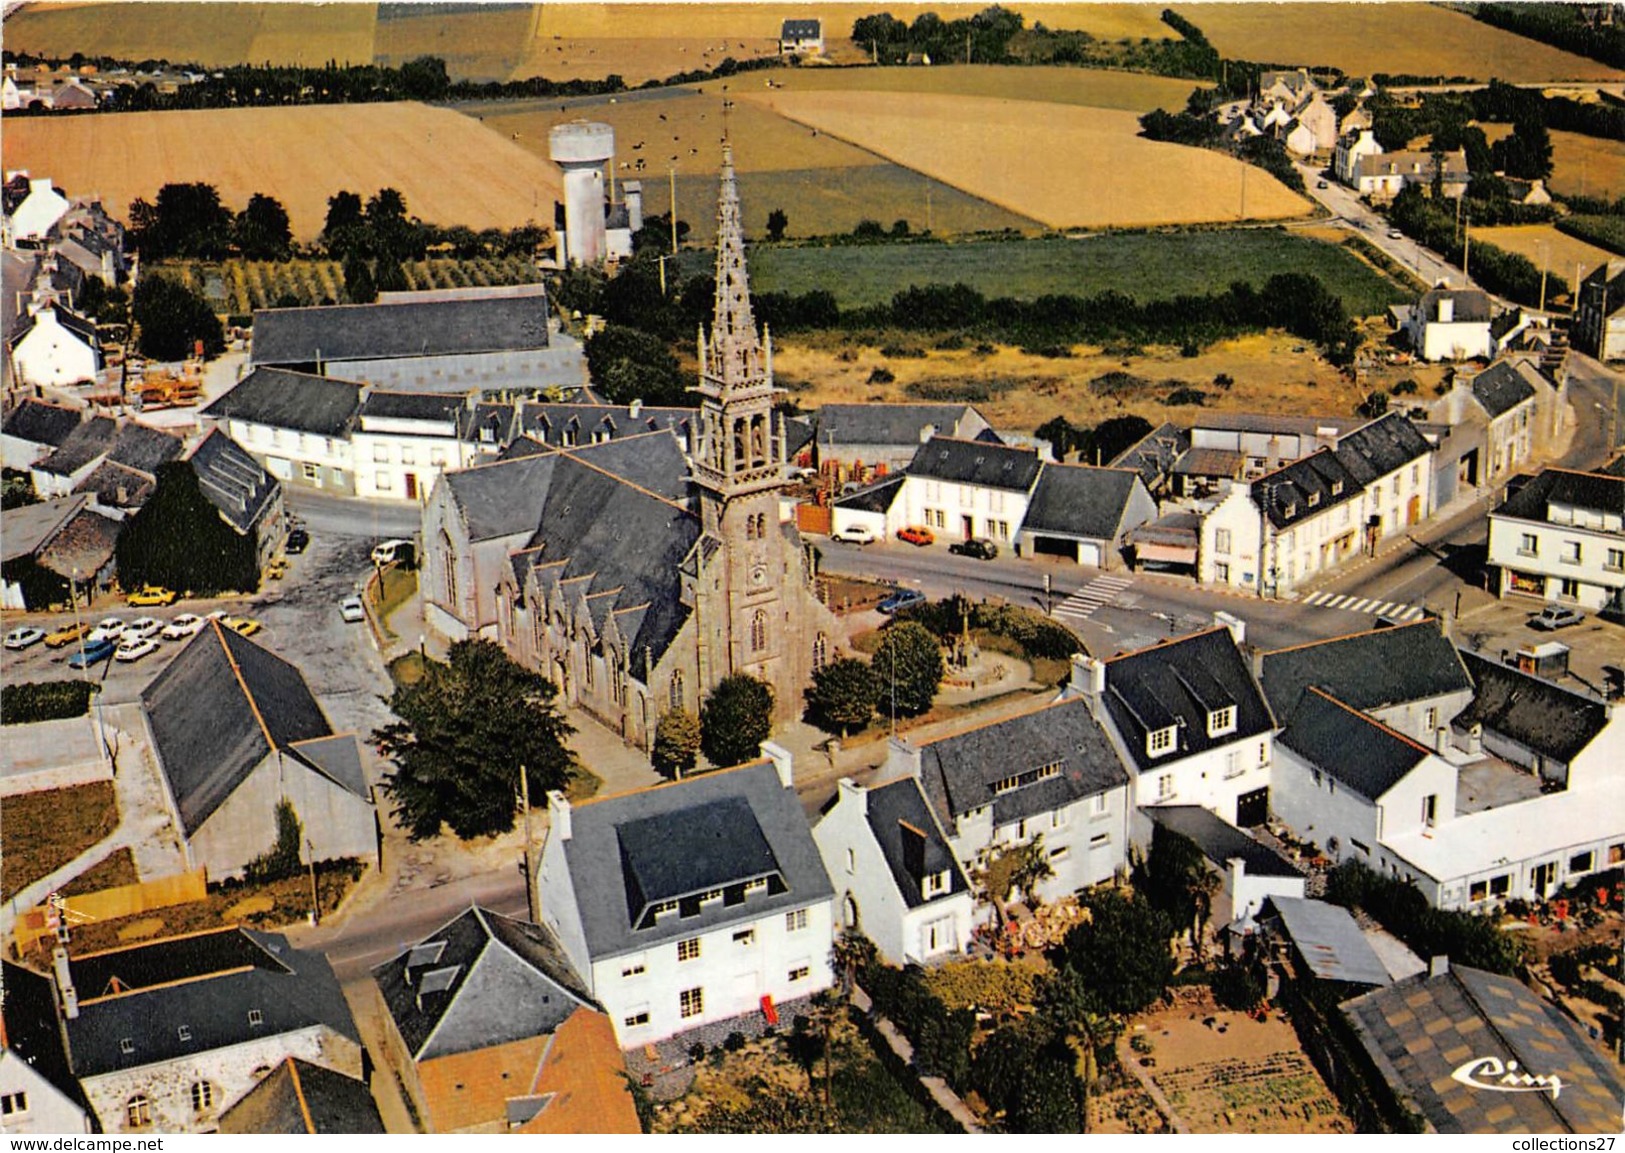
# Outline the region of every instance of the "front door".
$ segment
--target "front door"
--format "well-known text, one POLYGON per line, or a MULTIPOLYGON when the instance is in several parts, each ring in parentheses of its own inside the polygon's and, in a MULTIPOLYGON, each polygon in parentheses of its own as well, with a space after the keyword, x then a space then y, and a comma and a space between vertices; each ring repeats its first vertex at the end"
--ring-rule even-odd
POLYGON ((968 515, 962 515, 962 521, 963 539, 968 541, 972 539, 974 534, 973 529, 973 517, 968 515))
POLYGON ((1555 879, 1556 862, 1546 862, 1535 866, 1531 871, 1531 884, 1535 898, 1544 899, 1547 895, 1550 887, 1555 879))
POLYGON ((1265 824, 1268 816, 1268 786, 1240 795, 1237 800, 1236 825, 1243 828, 1265 824))
POLYGON ((417 479, 415 474, 409 472, 404 475, 405 493, 407 499, 415 500, 417 497, 417 479))

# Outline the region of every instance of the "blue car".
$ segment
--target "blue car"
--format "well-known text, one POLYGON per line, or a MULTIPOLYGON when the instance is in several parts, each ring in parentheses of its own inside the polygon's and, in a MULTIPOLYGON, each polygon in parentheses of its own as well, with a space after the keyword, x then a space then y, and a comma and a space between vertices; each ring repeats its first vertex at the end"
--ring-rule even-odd
POLYGON ((890 615, 904 609, 923 604, 928 600, 924 594, 916 590, 900 589, 881 601, 876 607, 879 612, 890 615))
POLYGON ((110 638, 84 644, 82 650, 75 651, 68 661, 69 668, 82 669, 108 660, 114 655, 118 644, 110 638))

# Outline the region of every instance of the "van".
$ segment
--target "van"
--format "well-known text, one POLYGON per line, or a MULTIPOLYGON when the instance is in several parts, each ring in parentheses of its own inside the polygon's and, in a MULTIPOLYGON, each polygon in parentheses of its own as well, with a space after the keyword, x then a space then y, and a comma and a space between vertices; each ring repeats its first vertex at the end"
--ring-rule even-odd
POLYGON ((381 542, 373 549, 371 555, 372 563, 377 567, 395 564, 408 569, 413 568, 415 561, 415 545, 413 541, 405 539, 392 539, 381 542))

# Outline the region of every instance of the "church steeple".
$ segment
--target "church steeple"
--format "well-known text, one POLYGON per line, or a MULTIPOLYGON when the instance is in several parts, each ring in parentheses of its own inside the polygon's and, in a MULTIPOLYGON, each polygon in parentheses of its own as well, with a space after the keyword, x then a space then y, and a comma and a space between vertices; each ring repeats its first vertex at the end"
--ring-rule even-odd
POLYGON ((724 143, 717 222, 714 316, 708 357, 702 359, 704 371, 726 387, 748 384, 765 375, 762 346, 753 317, 743 239, 740 206, 733 165, 731 143, 724 143))

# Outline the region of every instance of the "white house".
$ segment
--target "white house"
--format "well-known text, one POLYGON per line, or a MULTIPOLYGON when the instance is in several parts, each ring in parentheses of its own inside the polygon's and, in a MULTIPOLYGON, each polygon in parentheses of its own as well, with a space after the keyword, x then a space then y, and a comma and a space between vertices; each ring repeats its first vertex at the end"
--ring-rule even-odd
POLYGON ((1498 572, 1498 592, 1572 604, 1586 609, 1625 612, 1625 457, 1619 457, 1597 473, 1548 468, 1516 490, 1489 515, 1488 561, 1498 572))
POLYGON ((607 1012, 624 1049, 750 1014, 776 1019, 777 1004, 806 997, 832 985, 833 889, 793 788, 789 754, 768 744, 769 759, 655 788, 572 805, 560 792, 549 793, 550 824, 539 869, 537 922, 550 929, 594 998, 607 1012))
MULTIPOLYGON (((54 187, 50 178, 29 178, 28 193, 8 216, 10 243, 28 243, 42 241, 70 207, 70 200, 54 187)), ((7 176, 26 176, 26 172, 7 176)))
POLYGON ((431 393, 399 392, 373 389, 359 407, 351 444, 356 496, 365 499, 386 499, 425 502, 436 478, 444 471, 464 468, 480 454, 467 435, 471 413, 466 397, 431 393))
POLYGON ((889 533, 907 525, 921 525, 952 539, 989 538, 1004 547, 1010 544, 1023 521, 1043 463, 1037 451, 984 442, 938 437, 920 446, 909 466, 900 501, 893 505, 892 519, 902 521, 894 526, 888 521, 889 533))
POLYGON ((1357 185, 1361 158, 1379 155, 1383 152, 1382 146, 1378 143, 1369 127, 1365 127, 1340 139, 1336 146, 1334 157, 1334 169, 1339 180, 1350 186, 1357 185))
POLYGON ((9 338, 9 354, 16 380, 28 387, 56 387, 94 381, 103 364, 96 324, 54 303, 46 302, 29 308, 9 338))
POLYGON ((825 42, 820 19, 787 19, 782 22, 779 40, 780 56, 822 56, 825 50, 825 42))
POLYGON ((1490 359, 1495 355, 1496 345, 1491 331, 1492 311, 1488 294, 1476 289, 1435 288, 1425 293, 1410 311, 1405 327, 1408 339, 1420 358, 1430 362, 1445 360, 1490 359))
MULTIPOLYGON (((233 440, 254 456, 277 480, 347 495, 356 493, 356 481, 351 438, 362 403, 362 387, 350 382, 264 366, 250 372, 230 390, 205 407, 199 414, 208 426, 224 428, 233 440)), ((391 473, 389 491, 400 491, 391 473)), ((374 467, 374 488, 380 470, 374 467)))
POLYGON ((5 960, 3 964, 4 998, 0 1053, 0 1135, 94 1133, 95 1117, 74 1075, 58 1025, 54 990, 50 979, 5 960))
POLYGON ((876 946, 881 956, 892 964, 924 963, 963 954, 971 939, 975 901, 966 876, 914 777, 906 777, 868 788, 843 777, 836 795, 813 828, 813 836, 835 889, 843 923, 859 928, 876 946))

